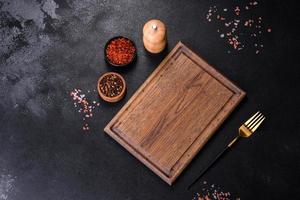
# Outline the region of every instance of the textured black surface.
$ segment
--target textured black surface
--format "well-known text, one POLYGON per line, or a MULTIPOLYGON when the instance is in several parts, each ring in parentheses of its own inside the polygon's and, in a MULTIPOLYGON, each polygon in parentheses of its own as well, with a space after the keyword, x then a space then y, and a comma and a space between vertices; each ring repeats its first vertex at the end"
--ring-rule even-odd
POLYGON ((228 47, 218 36, 215 25, 207 23, 205 18, 209 6, 214 4, 232 7, 241 1, 206 1, 202 0, 184 1, 108 1, 86 0, 63 1, 57 0, 9 0, 0 2, 0 60, 0 200, 34 200, 47 199, 51 200, 98 199, 192 199, 195 193, 202 190, 198 183, 191 191, 186 191, 186 187, 198 174, 204 165, 235 136, 237 127, 249 116, 259 109, 267 116, 267 121, 251 139, 242 140, 214 167, 202 179, 219 185, 225 190, 244 199, 299 199, 300 176, 299 115, 299 84, 299 9, 290 1, 263 1, 256 14, 264 17, 264 22, 272 27, 272 32, 264 37, 264 51, 256 56, 253 48, 248 48, 238 53, 227 54, 228 47), (103 128, 157 66, 167 53, 179 40, 198 53, 247 92, 247 97, 193 161, 171 188, 103 132, 103 128), (75 88, 81 88, 86 91, 95 89, 96 80, 102 73, 111 70, 123 73, 128 85, 127 97, 119 103, 110 105, 102 102, 91 121, 91 131, 87 134, 81 130, 81 117, 74 108, 68 93, 75 88), (108 67, 103 58, 103 46, 108 39, 117 35, 124 35, 134 39, 138 49, 138 59, 134 66, 122 71, 108 67), (168 30, 168 50, 161 55, 151 56, 144 51, 141 39, 141 31, 144 23, 151 18, 160 18, 166 23, 168 30))

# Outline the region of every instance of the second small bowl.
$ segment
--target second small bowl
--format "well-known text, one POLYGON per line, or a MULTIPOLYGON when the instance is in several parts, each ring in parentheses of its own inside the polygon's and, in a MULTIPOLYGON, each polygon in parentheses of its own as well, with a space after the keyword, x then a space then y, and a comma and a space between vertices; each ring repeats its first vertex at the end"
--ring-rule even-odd
POLYGON ((117 102, 121 100, 125 95, 126 89, 126 83, 124 79, 120 74, 113 72, 106 72, 108 73, 104 73, 99 79, 97 84, 97 88, 99 95, 104 101, 111 102, 117 102))
POLYGON ((137 56, 137 49, 135 43, 130 39, 126 37, 122 36, 117 36, 108 40, 106 44, 105 43, 104 52, 104 57, 106 62, 112 66, 119 67, 123 67, 129 65, 135 61, 137 56), (120 64, 116 63, 115 63, 108 57, 107 52, 108 47, 113 41, 117 41, 119 39, 123 39, 125 41, 129 41, 132 46, 133 49, 134 47, 134 52, 132 53, 132 57, 128 62, 120 64))

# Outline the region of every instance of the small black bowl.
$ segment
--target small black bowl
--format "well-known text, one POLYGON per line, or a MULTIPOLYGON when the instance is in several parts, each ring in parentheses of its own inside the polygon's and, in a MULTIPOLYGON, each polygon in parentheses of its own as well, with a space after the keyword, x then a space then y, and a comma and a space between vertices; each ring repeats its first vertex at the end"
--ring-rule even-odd
POLYGON ((134 62, 136 60, 137 54, 137 49, 135 43, 130 39, 126 37, 122 36, 117 36, 115 37, 114 37, 108 40, 105 45, 104 50, 104 56, 105 60, 109 65, 117 67, 122 67, 127 66, 134 62), (119 65, 120 64, 116 64, 111 61, 110 60, 107 56, 106 51, 107 48, 111 41, 116 40, 114 39, 118 39, 119 38, 124 38, 130 41, 133 45, 135 49, 135 52, 133 58, 128 63, 119 65))

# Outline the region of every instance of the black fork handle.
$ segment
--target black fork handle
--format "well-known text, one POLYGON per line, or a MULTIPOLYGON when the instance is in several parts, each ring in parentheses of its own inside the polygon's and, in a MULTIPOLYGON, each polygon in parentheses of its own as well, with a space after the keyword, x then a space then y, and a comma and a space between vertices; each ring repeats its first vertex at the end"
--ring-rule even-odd
POLYGON ((232 140, 226 147, 227 148, 223 149, 220 153, 219 151, 218 155, 211 161, 210 162, 201 172, 199 176, 188 186, 187 190, 188 190, 198 181, 199 181, 200 178, 212 167, 214 163, 220 159, 227 151, 229 151, 232 146, 239 138, 239 136, 238 136, 232 140))

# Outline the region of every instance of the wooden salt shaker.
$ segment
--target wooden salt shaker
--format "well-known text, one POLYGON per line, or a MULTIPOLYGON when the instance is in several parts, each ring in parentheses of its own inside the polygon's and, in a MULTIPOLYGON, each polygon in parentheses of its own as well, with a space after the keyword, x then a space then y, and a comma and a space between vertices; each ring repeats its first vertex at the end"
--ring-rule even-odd
POLYGON ((146 23, 145 24, 143 28, 143 40, 144 46, 147 50, 148 51, 152 53, 160 53, 165 48, 167 41, 166 27, 164 23, 161 21, 156 19, 152 19, 146 23))

